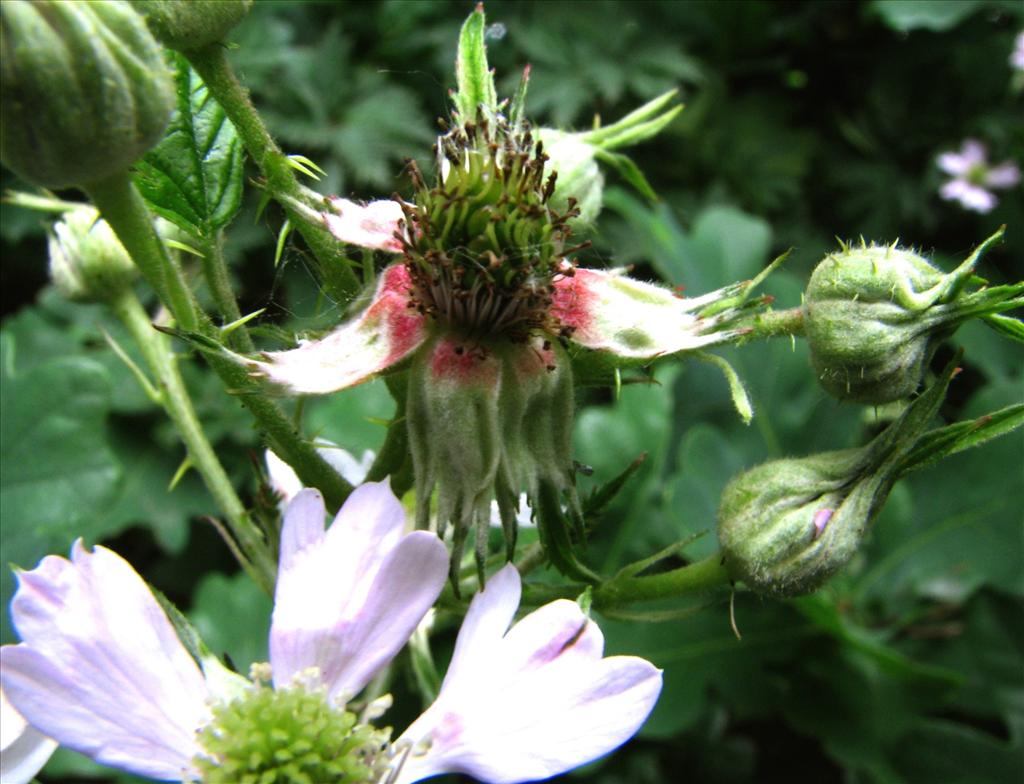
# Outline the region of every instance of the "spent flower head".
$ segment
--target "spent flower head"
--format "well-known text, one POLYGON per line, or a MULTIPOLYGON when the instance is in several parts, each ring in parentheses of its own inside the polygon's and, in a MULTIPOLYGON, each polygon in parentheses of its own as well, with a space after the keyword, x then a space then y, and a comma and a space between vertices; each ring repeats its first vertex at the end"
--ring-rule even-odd
POLYGON ((663 111, 673 94, 663 95, 610 127, 568 137, 534 132, 522 116, 528 72, 511 102, 498 102, 484 47, 484 14, 479 7, 463 26, 456 69, 458 82, 452 118, 436 145, 436 170, 430 175, 409 163, 413 195, 363 204, 333 198, 319 219, 343 242, 395 254, 365 309, 326 337, 256 358, 236 357, 259 376, 293 394, 327 394, 397 369, 409 368, 404 421, 414 468, 419 526, 453 530, 453 576, 470 531, 476 529, 477 563, 482 575, 492 500, 498 504, 509 556, 514 549, 520 494, 526 492, 546 542, 583 528, 581 507, 575 493, 570 439, 574 404, 573 357, 598 351, 616 365, 638 363, 735 339, 739 285, 695 299, 684 299, 659 286, 631 279, 621 272, 578 268, 574 255, 588 245, 573 238, 582 203, 599 191, 594 158, 621 162, 611 150, 658 133, 679 108, 663 111), (555 146, 584 152, 550 160, 544 137, 555 146), (560 187, 563 169, 569 186, 580 189, 576 195, 560 187), (437 510, 430 509, 436 489, 437 510))

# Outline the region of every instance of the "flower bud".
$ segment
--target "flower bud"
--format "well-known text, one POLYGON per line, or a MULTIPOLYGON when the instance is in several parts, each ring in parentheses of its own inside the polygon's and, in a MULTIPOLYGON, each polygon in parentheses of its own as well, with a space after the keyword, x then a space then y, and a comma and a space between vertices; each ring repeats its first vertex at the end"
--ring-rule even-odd
POLYGON ((87 302, 106 302, 130 285, 137 275, 137 269, 111 228, 93 208, 84 206, 67 213, 63 219, 55 225, 49 239, 49 259, 51 279, 61 294, 71 300, 87 302))
POLYGON ((718 513, 718 536, 726 568, 734 580, 741 580, 758 593, 784 597, 809 593, 821 585, 851 560, 870 525, 901 473, 902 461, 910 453, 940 406, 960 358, 959 354, 945 369, 936 382, 909 405, 902 415, 869 443, 861 448, 823 453, 804 458, 774 460, 754 468, 731 480, 723 492, 718 513))
POLYGON ((538 135, 549 158, 548 169, 558 174, 550 205, 557 210, 567 210, 569 197, 574 198, 579 212, 574 222, 586 225, 593 224, 601 210, 604 177, 599 168, 596 159, 598 148, 584 140, 584 134, 565 132, 552 129, 540 128, 538 135))
POLYGON ((881 506, 891 485, 871 475, 860 477, 856 471, 860 449, 822 454, 802 459, 784 459, 769 462, 748 471, 731 481, 723 493, 719 513, 718 535, 726 565, 734 579, 741 580, 755 591, 776 596, 794 596, 812 592, 849 561, 856 551, 876 510, 881 506))
POLYGON ((153 35, 167 47, 182 51, 199 48, 223 40, 227 33, 245 17, 251 6, 253 0, 137 0, 136 5, 144 16, 153 35))
POLYGON ((160 139, 174 108, 173 85, 160 48, 131 4, 112 0, 77 2, 6 0, 2 4, 2 91, 0 95, 0 159, 27 181, 50 189, 85 184, 122 172, 160 139))
POLYGON ((1001 235, 1001 231, 982 244, 957 270, 946 275, 917 254, 890 246, 843 247, 842 251, 828 255, 813 271, 804 298, 805 329, 813 366, 824 389, 839 399, 877 405, 906 398, 916 391, 936 347, 963 321, 982 312, 993 312, 1000 308, 984 290, 970 295, 961 293, 982 251, 1001 235))

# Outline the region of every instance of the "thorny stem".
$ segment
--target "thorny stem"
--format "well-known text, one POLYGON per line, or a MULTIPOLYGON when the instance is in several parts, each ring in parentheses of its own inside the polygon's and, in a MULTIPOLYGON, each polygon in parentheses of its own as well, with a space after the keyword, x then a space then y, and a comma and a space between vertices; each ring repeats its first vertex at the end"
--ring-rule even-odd
POLYGON ((298 202, 319 210, 323 205, 309 204, 305 189, 300 185, 287 158, 273 139, 251 101, 247 90, 240 84, 227 59, 223 45, 219 42, 185 53, 190 62, 203 80, 208 90, 222 107, 235 128, 247 151, 266 179, 268 193, 281 204, 292 223, 298 230, 319 262, 325 283, 331 287, 333 294, 347 301, 356 295, 361 288, 361 284, 339 244, 324 228, 312 225, 288 203, 298 202))
POLYGON ((802 306, 789 309, 760 313, 753 317, 748 324, 752 329, 751 337, 765 338, 779 336, 802 336, 804 332, 804 315, 802 306))
MULTIPOLYGON (((232 288, 223 250, 223 233, 219 231, 200 239, 202 257, 202 265, 204 276, 219 314, 226 323, 232 323, 241 319, 241 314, 232 288)), ((254 346, 246 328, 243 324, 232 333, 233 344, 242 351, 250 352, 254 350, 254 346)))
POLYGON ((147 314, 131 289, 125 289, 110 302, 110 308, 126 327, 139 347, 156 379, 160 403, 178 430, 186 446, 189 458, 227 519, 232 533, 245 557, 241 561, 242 566, 265 591, 272 594, 276 575, 275 562, 257 526, 252 521, 206 437, 192 404, 177 365, 177 358, 170 348, 167 338, 154 329, 147 314))
MULTIPOLYGON (((219 342, 221 338, 219 331, 195 302, 179 268, 157 236, 153 227, 152 218, 128 174, 124 174, 88 185, 85 189, 110 225, 147 280, 170 309, 178 325, 187 331, 197 332, 219 342)), ((294 469, 304 485, 321 489, 330 508, 338 509, 353 487, 331 467, 303 437, 277 404, 263 394, 239 394, 240 400, 258 422, 274 451, 294 469)), ((252 388, 252 381, 244 367, 214 354, 209 354, 206 359, 229 391, 243 392, 252 388)))

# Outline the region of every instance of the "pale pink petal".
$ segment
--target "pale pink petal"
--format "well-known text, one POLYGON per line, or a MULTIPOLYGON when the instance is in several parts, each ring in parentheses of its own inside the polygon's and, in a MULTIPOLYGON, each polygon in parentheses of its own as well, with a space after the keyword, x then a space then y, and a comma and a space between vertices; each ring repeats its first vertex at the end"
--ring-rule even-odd
POLYGON ((983 213, 987 213, 995 207, 997 200, 993 194, 964 180, 953 180, 942 186, 939 192, 942 199, 959 201, 964 208, 983 213))
POLYGON ((985 185, 989 187, 1002 189, 1014 187, 1020 182, 1021 175, 1020 170, 1016 164, 1010 161, 1008 161, 991 168, 986 174, 985 179, 985 185))
POLYGON ((620 273, 578 269, 573 276, 557 278, 554 283, 555 290, 551 312, 561 323, 573 330, 569 338, 587 348, 609 351, 621 357, 646 359, 718 343, 733 337, 733 332, 713 332, 714 322, 701 319, 693 311, 705 303, 705 297, 698 300, 685 299, 662 287, 632 279, 620 273))
POLYGON ((974 164, 959 153, 949 152, 940 154, 937 158, 937 165, 946 173, 957 177, 962 176, 967 174, 974 164))
POLYGON ((408 357, 426 338, 426 318, 409 305, 410 278, 404 265, 396 264, 385 269, 371 303, 363 312, 322 339, 302 343, 298 348, 288 351, 264 353, 262 361, 242 359, 257 374, 295 394, 323 394, 359 384, 408 357))
POLYGON ((182 646, 164 612, 131 566, 112 551, 98 546, 91 554, 78 541, 72 551, 72 561, 48 556, 35 571, 19 573, 19 588, 11 607, 14 623, 24 642, 2 648, 2 681, 5 692, 18 711, 39 731, 103 764, 153 778, 181 780, 199 749, 195 732, 209 721, 208 690, 199 668, 182 646))
POLYGON ((0 781, 4 784, 27 784, 46 763, 57 746, 56 742, 41 733, 26 722, 23 716, 11 705, 2 689, 0 689, 0 781))
POLYGON ((521 597, 521 578, 514 565, 508 564, 487 580, 486 587, 475 595, 460 628, 452 658, 442 686, 442 691, 463 679, 470 680, 474 671, 490 671, 489 661, 495 656, 503 638, 513 619, 521 597))
POLYGON ((980 164, 985 164, 987 160, 987 149, 983 143, 976 139, 968 139, 963 142, 961 149, 961 155, 970 168, 980 164))
POLYGON ((402 244, 398 237, 402 230, 402 224, 405 219, 401 206, 397 201, 389 200, 372 201, 364 205, 342 198, 335 197, 328 200, 332 210, 323 213, 325 223, 329 231, 342 242, 368 248, 394 252, 402 252, 402 244))
POLYGON ((501 636, 516 608, 507 606, 510 598, 518 599, 519 583, 506 566, 473 601, 457 643, 456 655, 436 702, 398 739, 411 747, 396 784, 407 784, 444 773, 464 773, 489 784, 511 784, 548 778, 598 758, 625 742, 639 729, 654 706, 661 689, 661 672, 648 662, 631 656, 602 659, 603 639, 597 626, 573 603, 562 599, 533 612, 501 636), (499 592, 485 599, 500 576, 499 592))
POLYGON ((275 685, 286 686, 303 669, 316 666, 333 694, 353 694, 400 649, 441 590, 447 568, 447 552, 435 535, 422 533, 405 535, 405 512, 386 483, 367 483, 354 490, 325 535, 323 525, 325 512, 322 498, 316 490, 302 490, 286 509, 282 538, 281 557, 270 640, 270 655, 275 685))

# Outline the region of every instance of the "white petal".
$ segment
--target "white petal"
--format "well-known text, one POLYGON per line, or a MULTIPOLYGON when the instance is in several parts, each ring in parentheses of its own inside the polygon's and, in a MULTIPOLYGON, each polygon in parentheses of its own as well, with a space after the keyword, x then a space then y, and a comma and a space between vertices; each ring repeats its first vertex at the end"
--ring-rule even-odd
POLYGON ((7 784, 27 784, 46 763, 57 746, 56 742, 44 735, 27 723, 8 700, 5 693, 0 688, 0 782, 7 784))
POLYGON ((715 321, 702 319, 693 313, 695 308, 709 303, 706 299, 695 300, 685 299, 662 287, 632 279, 617 272, 577 269, 572 277, 556 278, 551 313, 564 325, 572 328, 571 340, 587 348, 609 351, 617 356, 646 359, 713 344, 729 339, 734 333, 713 331, 715 321))
POLYGON ((426 318, 409 306, 410 278, 403 264, 395 264, 385 270, 372 300, 366 310, 322 339, 303 343, 297 348, 287 351, 265 353, 262 361, 235 357, 258 375, 296 394, 324 394, 359 384, 406 358, 426 340, 426 318))
POLYGON ((511 784, 548 778, 598 758, 625 742, 637 731, 652 710, 661 689, 661 672, 648 662, 632 656, 602 659, 603 639, 597 626, 574 603, 560 599, 530 614, 498 640, 512 613, 505 602, 520 582, 511 580, 507 566, 474 601, 466 620, 473 625, 460 631, 456 655, 437 700, 398 740, 412 747, 396 783, 406 784, 443 773, 462 772, 489 784, 511 784), (499 576, 505 580, 490 601, 482 601, 499 576))
POLYGON ((982 213, 987 213, 995 207, 997 200, 993 194, 964 180, 954 180, 947 183, 940 188, 940 196, 945 199, 959 201, 964 208, 982 213))
POLYGON ((936 160, 938 167, 946 173, 956 177, 965 175, 974 164, 958 153, 951 152, 947 152, 939 155, 936 160))
MULTIPOLYGON (((367 449, 358 460, 345 449, 325 439, 318 439, 316 443, 316 451, 336 472, 353 485, 363 484, 376 455, 367 449)), ((271 450, 267 449, 264 456, 270 485, 282 501, 282 509, 303 487, 301 481, 293 469, 271 450)))
POLYGON ((115 553, 99 546, 91 554, 76 541, 71 561, 48 556, 36 570, 19 574, 19 588, 12 605, 12 618, 24 642, 2 648, 2 682, 10 701, 31 724, 50 737, 105 764, 155 778, 181 778, 197 752, 196 731, 209 721, 208 690, 199 669, 180 643, 168 619, 140 577, 115 553))
POLYGON ((287 508, 282 536, 281 558, 270 639, 270 655, 275 685, 287 686, 298 672, 316 665, 332 693, 357 692, 402 646, 441 590, 447 565, 445 549, 435 535, 413 534, 403 538, 406 513, 386 483, 367 483, 354 490, 325 535, 323 529, 323 499, 314 490, 303 490, 287 508))
POLYGON ((345 199, 335 197, 329 201, 333 211, 324 212, 324 220, 329 231, 343 242, 368 248, 396 252, 402 252, 402 244, 396 236, 400 231, 405 218, 401 206, 397 201, 387 200, 372 201, 364 205, 345 199))
POLYGON ((508 564, 487 581, 486 587, 474 597, 460 628, 453 654, 441 691, 455 684, 471 680, 474 672, 490 670, 489 665, 513 619, 521 597, 521 579, 514 565, 508 564))

